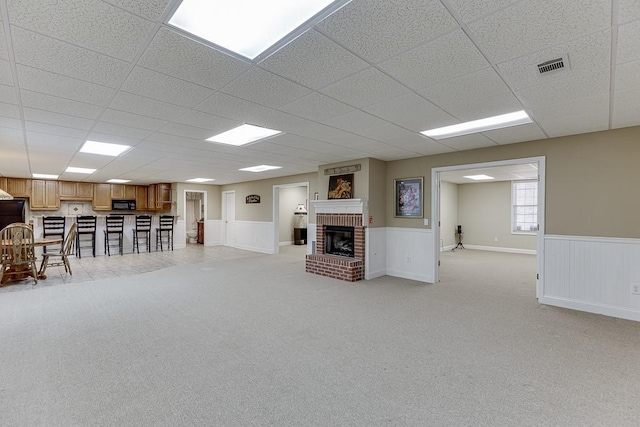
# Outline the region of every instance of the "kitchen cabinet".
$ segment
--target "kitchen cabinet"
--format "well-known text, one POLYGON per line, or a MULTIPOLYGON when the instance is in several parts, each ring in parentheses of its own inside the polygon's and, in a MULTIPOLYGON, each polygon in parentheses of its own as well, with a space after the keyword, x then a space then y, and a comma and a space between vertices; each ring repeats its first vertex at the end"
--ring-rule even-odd
POLYGON ((1 177, 0 178, 0 190, 7 191, 7 178, 1 177))
POLYGON ((160 210, 171 210, 172 199, 171 196, 171 183, 162 183, 158 185, 158 198, 157 202, 160 210))
POLYGON ((59 181, 60 200, 92 200, 93 196, 93 184, 91 183, 81 182, 59 181))
POLYGON ((136 198, 136 187, 138 186, 132 185, 124 185, 124 199, 129 200, 135 200, 136 198))
POLYGON ((136 199, 136 210, 144 211, 148 210, 148 186, 135 186, 136 194, 135 201, 136 199))
POLYGON ((148 186, 148 210, 154 211, 157 210, 157 184, 152 184, 148 186))
POLYGON ((123 184, 111 184, 110 187, 110 195, 111 199, 113 199, 120 200, 125 199, 125 185, 123 184))
POLYGON ((31 180, 30 210, 56 210, 60 208, 60 199, 59 186, 57 181, 37 180, 31 180))
POLYGON ((197 222, 197 243, 202 244, 204 244, 204 221, 201 220, 197 222))
POLYGON ((94 210, 111 210, 111 184, 93 184, 93 196, 92 205, 94 210))
POLYGON ((20 178, 7 178, 7 187, 6 191, 10 194, 15 197, 23 197, 27 198, 31 196, 31 180, 20 178))

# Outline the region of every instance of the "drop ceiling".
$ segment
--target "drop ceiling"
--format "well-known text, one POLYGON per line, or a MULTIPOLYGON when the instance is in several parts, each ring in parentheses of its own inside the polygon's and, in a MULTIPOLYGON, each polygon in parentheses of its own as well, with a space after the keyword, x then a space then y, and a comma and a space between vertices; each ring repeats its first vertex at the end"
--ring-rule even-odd
POLYGON ((403 0, 354 0, 272 55, 258 63, 238 60, 177 33, 165 24, 178 2, 163 0, 0 0, 0 176, 30 177, 32 173, 59 174, 61 179, 101 182, 113 178, 130 179, 133 183, 182 182, 192 178, 215 178, 215 185, 317 171, 318 165, 367 157, 387 161, 640 125, 640 3, 636 0, 403 0), (438 141, 419 135, 418 131, 525 109, 535 122, 527 125, 438 141), (282 135, 241 148, 209 143, 204 139, 247 122, 283 131, 282 135), (132 149, 115 159, 78 152, 86 139, 130 145, 132 149), (537 64, 560 57, 569 58, 563 71, 538 75, 537 64), (261 173, 242 172, 238 169, 262 164, 279 165, 282 169, 261 173), (67 166, 99 169, 90 176, 63 173, 67 166))

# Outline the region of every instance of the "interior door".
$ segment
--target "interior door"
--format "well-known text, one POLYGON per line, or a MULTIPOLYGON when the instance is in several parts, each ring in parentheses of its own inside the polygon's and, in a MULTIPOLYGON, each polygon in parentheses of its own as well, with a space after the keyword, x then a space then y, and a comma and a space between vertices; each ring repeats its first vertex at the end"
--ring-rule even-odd
POLYGON ((236 247, 235 219, 235 192, 225 192, 223 202, 223 243, 225 246, 229 246, 236 247))

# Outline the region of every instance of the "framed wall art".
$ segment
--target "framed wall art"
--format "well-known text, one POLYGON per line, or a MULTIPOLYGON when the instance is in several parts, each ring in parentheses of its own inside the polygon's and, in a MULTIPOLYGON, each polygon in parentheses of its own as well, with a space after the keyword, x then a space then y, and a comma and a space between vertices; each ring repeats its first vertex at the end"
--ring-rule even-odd
POLYGON ((423 178, 421 177, 416 178, 394 179, 395 197, 395 217, 404 217, 423 218, 423 178))
POLYGON ((353 188, 354 174, 344 174, 340 175, 330 176, 329 181, 328 195, 328 199, 349 199, 353 198, 353 188))

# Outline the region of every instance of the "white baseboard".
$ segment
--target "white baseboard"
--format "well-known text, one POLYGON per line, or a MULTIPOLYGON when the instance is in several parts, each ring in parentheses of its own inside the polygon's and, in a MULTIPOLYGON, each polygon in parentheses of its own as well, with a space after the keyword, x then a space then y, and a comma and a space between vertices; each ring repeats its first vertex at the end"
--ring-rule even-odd
POLYGON ((608 316, 620 318, 635 321, 640 321, 640 312, 619 307, 567 299, 563 298, 543 296, 538 302, 543 304, 581 311, 608 316))
POLYGON ((290 246, 294 244, 294 242, 292 241, 286 241, 284 242, 279 242, 279 246, 290 246))
POLYGON ((499 247, 476 245, 470 245, 469 244, 465 245, 465 249, 479 250, 499 252, 510 253, 523 254, 536 255, 537 251, 534 249, 525 249, 511 248, 499 247))
POLYGON ((449 251, 455 248, 456 245, 446 245, 448 246, 441 247, 441 252, 448 251, 449 251))
POLYGON ((387 274, 386 270, 378 270, 380 271, 370 272, 365 274, 365 280, 369 280, 374 279, 380 277, 386 276, 387 274))
POLYGON ((412 280, 430 283, 433 283, 433 277, 416 274, 407 272, 390 270, 386 270, 386 275, 396 277, 412 280))

